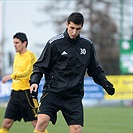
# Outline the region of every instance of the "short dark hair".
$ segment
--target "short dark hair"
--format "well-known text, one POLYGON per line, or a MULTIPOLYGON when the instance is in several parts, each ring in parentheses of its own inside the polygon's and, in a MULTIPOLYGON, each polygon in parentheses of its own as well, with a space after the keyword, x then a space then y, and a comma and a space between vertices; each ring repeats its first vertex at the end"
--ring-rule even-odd
POLYGON ((26 48, 28 44, 28 40, 26 34, 21 32, 16 33, 13 37, 13 40, 15 38, 20 39, 22 43, 26 41, 26 43, 27 41, 26 48))
POLYGON ((70 14, 67 21, 69 25, 71 21, 72 22, 79 25, 80 23, 83 27, 84 22, 84 18, 82 14, 78 12, 74 12, 70 14))

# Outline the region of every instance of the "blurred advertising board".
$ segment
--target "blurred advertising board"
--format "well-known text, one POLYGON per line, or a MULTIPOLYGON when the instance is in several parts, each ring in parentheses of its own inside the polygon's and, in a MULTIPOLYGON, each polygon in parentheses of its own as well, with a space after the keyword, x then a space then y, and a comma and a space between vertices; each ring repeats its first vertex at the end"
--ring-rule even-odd
POLYGON ((92 78, 85 78, 84 83, 84 100, 91 99, 103 99, 104 97, 104 89, 103 91, 102 86, 99 85, 94 82, 92 78))
POLYGON ((121 100, 133 100, 133 75, 122 75, 120 76, 107 76, 107 78, 108 78, 110 82, 114 84, 114 86, 116 93, 112 96, 108 96, 110 95, 105 94, 105 99, 106 99, 110 100, 108 99, 121 100))
MULTIPOLYGON (((119 76, 107 76, 108 80, 114 84, 114 87, 116 91, 115 95, 112 96, 108 95, 107 94, 102 87, 94 82, 92 78, 88 77, 85 78, 84 83, 84 96, 83 101, 98 100, 112 100, 110 99, 119 100, 133 100, 133 76, 131 75, 123 75, 119 76)), ((11 81, 9 81, 5 84, 2 84, 0 79, 0 99, 8 99, 10 95, 11 89, 11 81)), ((39 99, 41 96, 43 87, 44 81, 45 83, 44 79, 42 79, 39 86, 38 97, 39 99)))

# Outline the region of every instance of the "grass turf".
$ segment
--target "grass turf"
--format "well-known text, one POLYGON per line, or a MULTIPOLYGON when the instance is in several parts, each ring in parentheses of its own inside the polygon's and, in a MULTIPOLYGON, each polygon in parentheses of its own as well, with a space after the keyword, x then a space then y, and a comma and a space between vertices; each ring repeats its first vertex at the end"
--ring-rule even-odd
MULTIPOLYGON (((133 111, 132 107, 93 107, 87 108, 88 107, 84 108, 84 122, 83 133, 133 133, 133 111)), ((65 122, 64 118, 63 118, 61 113, 59 111, 58 116, 58 117, 56 125, 52 125, 50 121, 48 128, 49 133, 69 133, 69 129, 65 122)), ((23 120, 20 122, 15 122, 12 127, 10 131, 10 133, 33 133, 33 127, 32 127, 30 122, 26 123, 23 122, 23 120)), ((0 108, 0 125, 1 125, 3 118, 5 110, 5 108, 0 108)))

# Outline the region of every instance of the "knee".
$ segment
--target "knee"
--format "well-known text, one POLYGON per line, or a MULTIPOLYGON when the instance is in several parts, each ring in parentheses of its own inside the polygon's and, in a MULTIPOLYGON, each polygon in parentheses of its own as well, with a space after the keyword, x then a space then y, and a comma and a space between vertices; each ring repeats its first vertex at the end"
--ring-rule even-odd
POLYGON ((82 126, 80 125, 70 125, 70 133, 81 133, 82 131, 82 126))
POLYGON ((50 117, 47 115, 43 114, 39 114, 38 117, 37 123, 35 129, 35 130, 43 132, 41 131, 44 131, 46 129, 50 120, 50 117))
POLYGON ((34 128, 35 128, 37 121, 38 120, 35 120, 31 122, 34 128))
POLYGON ((42 119, 41 119, 36 122, 38 122, 37 125, 40 126, 47 126, 48 124, 48 122, 42 119))
POLYGON ((50 120, 50 117, 49 116, 44 114, 39 114, 41 115, 38 115, 37 125, 44 126, 44 125, 47 126, 50 120))
POLYGON ((3 124, 2 122, 2 127, 7 129, 11 129, 10 128, 12 125, 14 121, 15 120, 8 119, 4 119, 3 124))

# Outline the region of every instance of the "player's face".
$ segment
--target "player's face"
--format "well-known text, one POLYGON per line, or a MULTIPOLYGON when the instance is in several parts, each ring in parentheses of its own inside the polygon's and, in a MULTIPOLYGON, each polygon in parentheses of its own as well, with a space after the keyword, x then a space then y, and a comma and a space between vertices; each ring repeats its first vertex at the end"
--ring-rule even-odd
POLYGON ((19 52, 21 54, 25 52, 26 49, 25 45, 26 47, 26 42, 21 43, 23 42, 19 39, 15 38, 14 39, 13 41, 16 52, 19 52))
POLYGON ((67 29, 68 34, 71 39, 76 39, 78 35, 79 35, 82 28, 82 27, 81 23, 80 25, 78 25, 72 22, 71 21, 69 25, 66 21, 66 25, 68 30, 67 29))

